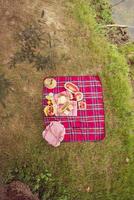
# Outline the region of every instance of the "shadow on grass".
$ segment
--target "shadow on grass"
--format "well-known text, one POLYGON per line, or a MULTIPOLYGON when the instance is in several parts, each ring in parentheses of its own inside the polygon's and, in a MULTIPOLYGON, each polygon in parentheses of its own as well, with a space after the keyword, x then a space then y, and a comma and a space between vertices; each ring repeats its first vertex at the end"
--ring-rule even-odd
POLYGON ((42 32, 41 28, 38 24, 34 23, 34 24, 28 26, 22 31, 18 34, 16 35, 15 39, 19 44, 19 49, 11 59, 9 63, 10 68, 15 67, 20 63, 25 61, 29 63, 29 64, 33 64, 33 68, 34 67, 38 70, 43 70, 48 68, 51 69, 51 68, 54 69, 55 65, 55 55, 53 49, 52 40, 50 34, 46 34, 42 32))
POLYGON ((10 79, 9 81, 7 78, 6 79, 4 74, 0 74, 0 102, 5 108, 6 106, 4 102, 5 99, 9 92, 11 85, 10 79))

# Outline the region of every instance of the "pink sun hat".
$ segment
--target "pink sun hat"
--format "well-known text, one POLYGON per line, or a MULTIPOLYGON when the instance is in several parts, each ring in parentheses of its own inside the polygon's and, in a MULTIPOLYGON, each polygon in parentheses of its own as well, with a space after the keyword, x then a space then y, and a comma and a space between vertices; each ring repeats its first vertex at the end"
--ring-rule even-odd
POLYGON ((63 141, 65 133, 65 127, 58 121, 52 121, 46 128, 43 132, 42 135, 45 140, 51 145, 55 147, 59 146, 62 141, 63 141))

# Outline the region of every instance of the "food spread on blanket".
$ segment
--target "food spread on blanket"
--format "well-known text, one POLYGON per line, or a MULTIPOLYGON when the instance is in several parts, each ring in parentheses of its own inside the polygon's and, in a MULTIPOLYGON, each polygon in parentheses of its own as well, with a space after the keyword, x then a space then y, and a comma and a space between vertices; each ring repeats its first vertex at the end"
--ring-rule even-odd
MULTIPOLYGON (((46 96, 47 104, 45 108, 44 109, 45 116, 77 116, 77 110, 85 110, 86 108, 86 102, 81 100, 83 100, 83 93, 79 90, 78 86, 71 82, 66 82, 64 85, 65 90, 57 94, 52 93, 52 92, 47 94, 46 96)), ((46 78, 44 81, 44 86, 49 89, 52 89, 56 87, 57 86, 57 82, 56 81, 54 78, 46 78)))
POLYGON ((45 83, 47 78, 44 79, 44 83, 42 91, 42 104, 45 114, 43 111, 43 121, 44 125, 43 138, 50 144, 54 146, 59 145, 59 138, 60 134, 64 132, 64 129, 60 128, 60 124, 65 128, 65 132, 63 142, 71 142, 99 141, 104 139, 105 135, 105 117, 104 108, 103 93, 103 89, 101 81, 98 76, 90 76, 88 75, 84 76, 80 76, 74 75, 76 76, 60 76, 52 77, 56 82, 56 87, 52 89, 51 88, 47 88, 45 83), (52 125, 51 122, 61 122, 58 124, 54 124, 52 125), (50 124, 53 126, 49 126, 50 124))

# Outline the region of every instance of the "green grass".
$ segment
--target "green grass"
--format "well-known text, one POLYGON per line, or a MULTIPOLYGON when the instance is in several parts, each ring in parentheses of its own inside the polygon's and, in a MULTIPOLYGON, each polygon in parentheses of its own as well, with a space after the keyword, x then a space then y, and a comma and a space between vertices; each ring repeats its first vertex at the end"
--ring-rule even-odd
POLYGON ((90 1, 90 5, 92 5, 92 7, 95 11, 96 15, 96 19, 98 23, 105 24, 111 23, 113 21, 112 18, 112 11, 110 7, 109 1, 107 0, 90 0, 89 3, 90 1))
MULTIPOLYGON (((76 26, 68 26, 68 34, 69 46, 72 51, 70 53, 71 63, 66 61, 66 68, 63 69, 63 64, 56 66, 57 71, 49 70, 44 72, 48 75, 64 72, 64 75, 73 74, 98 74, 102 80, 104 91, 104 96, 106 119, 106 138, 103 142, 89 143, 77 143, 63 144, 58 148, 53 148, 47 145, 42 139, 41 134, 42 130, 41 105, 41 93, 42 79, 45 74, 34 69, 30 66, 21 65, 21 72, 19 67, 6 72, 14 84, 15 91, 9 99, 8 108, 5 112, 12 113, 16 112, 12 119, 5 120, 2 124, 3 135, 2 136, 2 148, 1 157, 3 162, 1 171, 2 181, 6 182, 16 177, 29 184, 33 191, 36 187, 39 179, 39 183, 38 188, 48 195, 45 199, 58 200, 99 200, 103 199, 108 200, 132 200, 134 194, 132 184, 133 162, 127 163, 125 158, 132 157, 132 147, 129 141, 133 141, 128 136, 131 131, 133 124, 131 112, 132 108, 131 102, 132 92, 130 81, 128 76, 129 70, 126 59, 116 46, 110 44, 103 35, 101 30, 95 19, 96 14, 94 8, 90 5, 90 1, 82 0, 74 0, 65 5, 70 18, 76 26), (46 182, 47 173, 51 173, 52 182, 47 179, 46 182), (86 30, 87 36, 83 39, 82 35, 86 30), (69 32, 78 33, 73 37, 69 32), (17 168, 17 174, 14 173, 17 168)), ((3 72, 5 69, 1 69, 3 72)))

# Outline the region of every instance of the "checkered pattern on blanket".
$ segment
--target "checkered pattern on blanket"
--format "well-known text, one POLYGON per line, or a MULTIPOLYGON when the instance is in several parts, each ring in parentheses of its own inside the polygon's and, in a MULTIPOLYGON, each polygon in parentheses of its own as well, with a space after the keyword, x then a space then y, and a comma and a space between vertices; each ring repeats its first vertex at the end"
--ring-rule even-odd
POLYGON ((52 89, 48 89, 45 87, 43 87, 43 109, 46 105, 45 97, 48 93, 53 92, 54 94, 59 93, 65 90, 64 86, 65 82, 71 82, 77 85, 84 96, 83 100, 86 102, 87 106, 86 110, 78 110, 78 116, 58 116, 46 117, 44 114, 44 126, 48 125, 51 121, 59 121, 65 126, 66 132, 64 140, 65 142, 84 141, 96 141, 104 139, 105 135, 105 126, 104 109, 103 98, 102 89, 102 85, 100 80, 98 76, 61 76, 57 77, 53 77, 57 80, 57 84, 56 88, 52 89))

